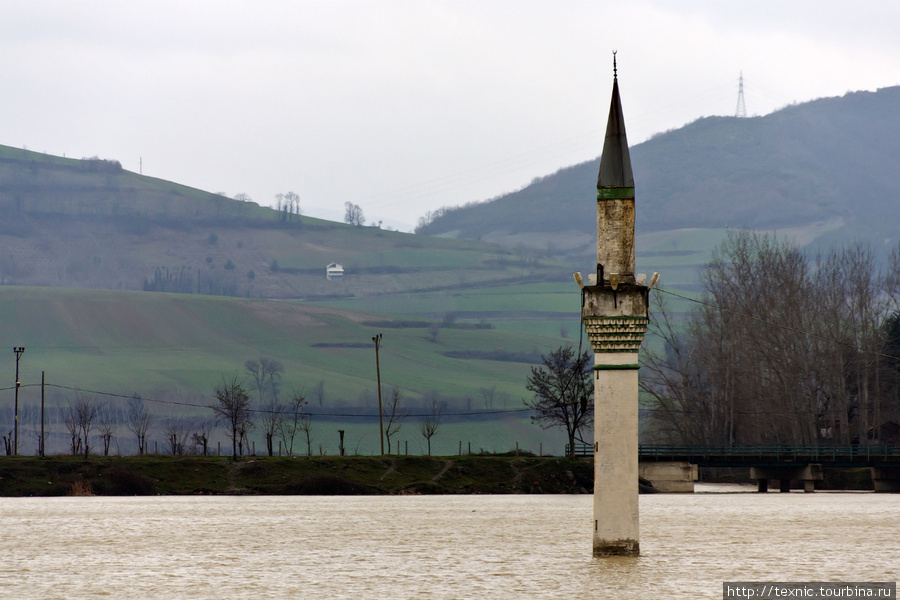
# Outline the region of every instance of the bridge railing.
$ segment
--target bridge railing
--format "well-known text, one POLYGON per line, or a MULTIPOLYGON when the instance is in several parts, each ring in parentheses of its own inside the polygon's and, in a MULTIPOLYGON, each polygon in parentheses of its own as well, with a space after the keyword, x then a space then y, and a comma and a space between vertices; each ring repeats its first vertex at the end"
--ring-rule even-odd
MULTIPOLYGON (((729 457, 760 458, 782 460, 804 459, 833 461, 839 458, 857 458, 861 460, 876 459, 886 459, 890 457, 900 457, 900 447, 883 445, 805 446, 777 445, 743 446, 711 445, 639 445, 639 454, 642 458, 658 460, 668 458, 683 457, 729 457)), ((585 443, 575 443, 575 456, 591 456, 593 452, 593 445, 585 443)), ((569 454, 569 445, 566 443, 565 452, 569 454)))
POLYGON ((662 458, 695 456, 699 457, 722 456, 756 458, 832 460, 839 458, 857 457, 861 459, 873 459, 893 457, 900 457, 900 447, 883 445, 809 446, 776 445, 770 446, 714 446, 704 445, 688 446, 666 445, 640 445, 639 452, 641 457, 658 459, 662 458))
MULTIPOLYGON (((575 443, 575 449, 574 456, 593 456, 593 445, 586 443, 575 443)), ((570 449, 570 445, 566 443, 565 450, 565 455, 568 456, 570 449)))

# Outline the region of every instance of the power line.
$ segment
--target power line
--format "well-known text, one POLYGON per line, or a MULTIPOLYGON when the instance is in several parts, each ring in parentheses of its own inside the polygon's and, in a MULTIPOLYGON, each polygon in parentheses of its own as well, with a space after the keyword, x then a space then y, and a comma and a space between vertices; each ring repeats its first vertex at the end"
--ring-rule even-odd
MULTIPOLYGON (((49 383, 45 383, 44 386, 73 392, 126 399, 138 399, 142 401, 153 403, 207 409, 213 408, 213 404, 206 404, 150 398, 132 394, 124 394, 85 389, 76 387, 49 383)), ((480 411, 468 411, 441 414, 447 417, 478 416, 530 412, 532 408, 520 408, 516 409, 495 409, 480 411)), ((379 418, 377 413, 316 412, 311 411, 303 411, 310 416, 360 418, 379 418)), ((281 411, 259 408, 253 408, 250 412, 261 414, 270 414, 281 413, 281 411)), ((431 413, 409 413, 407 417, 422 418, 432 416, 431 413)), ((41 384, 24 384, 20 387, 40 387, 41 384)), ((0 388, 1 392, 13 388, 0 388)))

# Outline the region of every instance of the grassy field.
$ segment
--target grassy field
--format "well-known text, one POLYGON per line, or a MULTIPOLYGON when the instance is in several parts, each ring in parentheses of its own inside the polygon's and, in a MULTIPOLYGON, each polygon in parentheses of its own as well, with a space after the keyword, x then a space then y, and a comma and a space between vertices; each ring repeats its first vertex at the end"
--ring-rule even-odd
MULTIPOLYGON (((41 374, 45 375, 48 406, 64 405, 81 393, 120 406, 133 394, 141 395, 157 415, 203 414, 211 399, 213 389, 225 376, 244 375, 244 361, 268 356, 283 363, 282 396, 301 389, 310 397, 313 410, 329 414, 317 420, 316 450, 337 451, 336 429, 348 429, 348 444, 365 454, 377 449, 377 396, 373 335, 383 333, 380 357, 383 391, 398 385, 411 412, 419 415, 435 399, 444 402, 448 421, 434 440, 436 451, 456 451, 459 441, 476 449, 507 451, 517 443, 536 452, 541 444, 559 447, 561 436, 533 427, 522 412, 500 413, 486 421, 483 414, 468 422, 452 415, 485 410, 521 410, 525 380, 532 364, 505 360, 472 360, 447 357, 449 352, 529 353, 536 358, 565 341, 558 337, 534 335, 513 330, 464 328, 462 323, 440 327, 441 320, 421 322, 437 326, 436 337, 428 327, 383 327, 371 323, 392 324, 387 316, 296 302, 50 288, 23 288, 0 286, 0 312, 4 317, 0 338, 7 346, 26 346, 20 365, 20 405, 30 411, 31 421, 20 421, 20 429, 34 432, 34 408, 39 401, 41 374), (325 391, 321 405, 310 393, 321 381, 325 391), (349 418, 345 415, 370 415, 366 418, 349 418)), ((424 442, 417 430, 416 418, 410 418, 400 439, 411 444, 410 452, 422 453, 424 442)), ((0 412, 5 432, 11 429, 12 385, 0 388, 0 412)), ((7 371, 13 374, 15 357, 10 352, 7 371)), ((64 437, 57 418, 56 435, 64 437)))
MULTIPOLYGON (((313 452, 337 452, 337 429, 347 430, 347 447, 364 454, 378 451, 376 396, 373 335, 383 334, 380 359, 384 392, 398 385, 412 413, 421 415, 433 399, 444 401, 447 414, 522 409, 528 371, 544 354, 564 343, 577 346, 581 337, 579 290, 563 265, 555 267, 559 280, 526 283, 504 280, 474 284, 468 281, 450 285, 465 269, 443 273, 427 269, 425 276, 443 280, 448 288, 424 292, 399 285, 394 292, 312 301, 247 299, 139 292, 0 286, 1 340, 8 346, 23 345, 20 402, 34 411, 42 370, 46 376, 49 403, 63 406, 81 392, 121 406, 125 400, 119 396, 142 395, 159 416, 207 414, 213 388, 225 377, 244 374, 244 362, 266 356, 284 363, 283 397, 296 390, 306 392, 313 409, 325 414, 316 422, 313 452), (485 359, 489 357, 529 356, 530 362, 485 359), (321 403, 310 393, 321 384, 325 392, 321 403), (474 358, 450 358, 460 352, 476 353, 474 358)), ((558 430, 545 431, 530 423, 525 413, 503 412, 489 417, 449 419, 433 442, 436 452, 453 453, 460 443, 475 450, 506 451, 516 447, 562 453, 564 441, 558 430)), ((686 234, 659 240, 643 264, 660 259, 655 253, 664 253, 668 264, 659 266, 665 286, 696 296, 686 280, 668 277, 676 267, 696 273, 696 261, 708 256, 709 249, 686 234)), ((424 440, 418 432, 419 419, 412 417, 396 438, 414 454, 425 453, 424 440)), ((0 423, 11 422, 12 388, 0 384, 0 423)), ((673 310, 682 313, 691 307, 687 301, 672 297, 673 310)), ((365 230, 372 244, 382 240, 377 230, 365 230)), ((12 373, 14 355, 9 354, 7 371, 12 373)), ((58 444, 66 441, 57 422, 58 444)), ((336 285, 353 289, 350 278, 336 285)), ((465 250, 448 251, 460 258, 465 250)), ((432 258, 419 257, 421 266, 432 258)), ((230 238, 220 235, 220 246, 230 238)))

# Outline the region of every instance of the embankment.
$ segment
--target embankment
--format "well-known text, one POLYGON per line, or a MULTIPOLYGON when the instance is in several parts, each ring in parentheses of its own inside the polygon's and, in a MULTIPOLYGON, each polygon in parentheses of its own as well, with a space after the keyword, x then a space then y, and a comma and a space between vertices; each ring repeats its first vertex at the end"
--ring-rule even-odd
POLYGON ((0 457, 0 496, 134 495, 249 494, 276 495, 422 494, 590 493, 593 483, 592 462, 554 457, 492 456, 433 457, 386 456, 382 457, 247 457, 236 461, 224 457, 172 456, 116 457, 0 457))

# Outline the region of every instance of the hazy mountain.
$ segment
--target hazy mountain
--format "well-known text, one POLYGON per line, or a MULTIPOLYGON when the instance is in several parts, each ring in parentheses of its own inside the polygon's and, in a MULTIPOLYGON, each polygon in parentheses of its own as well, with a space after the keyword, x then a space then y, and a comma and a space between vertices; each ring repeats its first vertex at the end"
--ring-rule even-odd
MULTIPOLYGON (((787 107, 762 118, 705 117, 681 128, 660 134, 631 148, 637 199, 637 228, 638 234, 688 228, 742 228, 805 231, 798 241, 805 243, 816 237, 819 242, 855 238, 869 239, 878 244, 894 245, 900 237, 900 86, 869 92, 856 92, 787 107)), ((488 240, 513 245, 544 247, 576 259, 591 254, 596 233, 595 190, 602 139, 597 142, 598 158, 538 179, 523 189, 486 202, 450 209, 418 231, 427 234, 488 240)), ((628 106, 624 107, 627 128, 628 106)))

